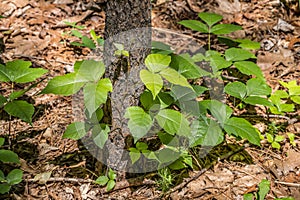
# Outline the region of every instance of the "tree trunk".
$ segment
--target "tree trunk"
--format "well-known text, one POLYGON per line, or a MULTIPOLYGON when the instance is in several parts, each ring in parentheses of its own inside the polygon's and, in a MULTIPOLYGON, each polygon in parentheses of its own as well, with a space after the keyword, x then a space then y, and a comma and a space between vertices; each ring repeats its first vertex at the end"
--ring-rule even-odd
POLYGON ((128 140, 130 133, 127 125, 127 121, 124 117, 126 109, 131 106, 137 106, 139 102, 139 98, 144 88, 140 80, 139 75, 140 70, 144 68, 144 60, 151 50, 151 5, 150 0, 108 0, 106 4, 106 13, 105 30, 104 61, 107 67, 105 76, 111 79, 113 85, 113 91, 110 95, 107 104, 104 109, 105 111, 105 122, 111 124, 111 130, 107 146, 106 158, 108 166, 119 171, 124 171, 128 172, 127 168, 130 163, 127 151, 123 151, 132 143, 128 140), (124 45, 124 50, 129 51, 129 57, 125 56, 115 56, 116 47, 116 43, 124 45))

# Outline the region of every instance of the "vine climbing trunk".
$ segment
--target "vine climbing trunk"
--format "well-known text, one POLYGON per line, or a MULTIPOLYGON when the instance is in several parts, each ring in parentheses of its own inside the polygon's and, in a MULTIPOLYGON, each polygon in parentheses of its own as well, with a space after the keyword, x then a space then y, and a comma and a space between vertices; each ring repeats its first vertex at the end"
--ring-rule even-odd
POLYGON ((111 124, 111 130, 106 147, 107 147, 106 157, 108 166, 119 171, 126 171, 130 160, 127 151, 123 151, 130 145, 130 134, 126 119, 124 117, 127 108, 131 106, 137 106, 139 102, 139 98, 144 89, 144 87, 139 77, 140 70, 144 68, 144 63, 145 57, 151 52, 151 5, 150 0, 108 0, 106 4, 106 12, 105 29, 104 60, 106 67, 106 71, 105 76, 111 80, 113 84, 113 91, 109 97, 105 109, 105 121, 111 124), (116 55, 116 52, 118 44, 123 45, 125 51, 129 52, 129 56, 125 55, 116 55))

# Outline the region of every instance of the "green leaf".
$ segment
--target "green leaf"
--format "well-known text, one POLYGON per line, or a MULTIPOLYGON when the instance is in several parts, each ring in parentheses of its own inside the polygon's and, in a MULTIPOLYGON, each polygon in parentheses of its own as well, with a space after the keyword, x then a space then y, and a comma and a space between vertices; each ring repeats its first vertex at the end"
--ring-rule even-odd
POLYGON ((174 170, 178 170, 183 169, 187 167, 183 162, 181 158, 180 158, 168 166, 170 169, 174 170))
POLYGON ((243 200, 253 200, 254 197, 252 193, 247 193, 249 194, 244 194, 243 196, 243 200))
POLYGON ((108 183, 109 179, 107 176, 100 176, 96 179, 95 183, 100 185, 103 186, 104 186, 108 183))
POLYGON ((98 124, 94 126, 92 130, 93 139, 96 145, 102 149, 103 149, 103 148, 105 144, 108 139, 108 135, 110 131, 109 126, 107 125, 102 125, 98 124))
POLYGON ((157 54, 149 54, 145 60, 145 64, 147 68, 148 68, 150 72, 154 73, 159 72, 164 69, 168 67, 171 61, 171 57, 167 55, 157 54))
POLYGON ((216 69, 216 71, 219 70, 227 68, 231 66, 232 64, 232 62, 228 61, 225 60, 224 57, 223 57, 219 55, 212 55, 210 58, 210 66, 214 68, 212 69, 216 69))
POLYGON ((74 35, 76 37, 81 38, 83 35, 77 30, 71 30, 72 35, 74 35))
POLYGON ((180 153, 176 151, 173 151, 175 150, 168 147, 165 148, 161 149, 155 152, 159 162, 162 163, 170 163, 170 164, 175 161, 180 157, 180 153))
POLYGON ((167 68, 163 70, 160 73, 160 75, 168 81, 173 84, 182 86, 191 88, 192 89, 191 85, 188 83, 187 79, 175 70, 171 68, 167 68))
POLYGON ((7 100, 4 96, 0 95, 0 107, 6 103, 7 101, 7 100))
POLYGON ((266 134, 267 141, 270 143, 271 143, 275 140, 274 139, 273 135, 268 133, 269 134, 266 134))
POLYGON ((139 139, 145 136, 150 129, 152 125, 152 120, 149 114, 148 114, 140 107, 136 106, 132 106, 132 107, 127 108, 126 112, 124 116, 124 117, 129 119, 128 126, 133 137, 135 142, 139 139))
POLYGON ((6 66, 0 65, 0 83, 1 81, 5 82, 9 81, 19 83, 25 83, 34 81, 38 78, 40 77, 47 72, 47 70, 40 68, 28 68, 31 66, 31 62, 27 61, 19 60, 15 60, 6 63, 6 66))
POLYGON ((100 105, 106 103, 108 92, 112 92, 112 86, 111 81, 107 78, 103 79, 102 79, 97 83, 87 83, 83 90, 84 96, 84 104, 87 109, 89 113, 89 117, 97 110, 100 105))
POLYGON ((276 148, 276 149, 280 150, 281 145, 277 142, 275 141, 271 143, 272 148, 276 148))
POLYGON ((163 86, 163 81, 160 75, 152 73, 144 69, 140 71, 140 77, 142 81, 145 85, 151 92, 153 97, 153 99, 155 99, 158 93, 159 93, 163 86))
MULTIPOLYGON (((0 138, 0 147, 4 145, 5 139, 4 138, 0 138)), ((1 161, 1 157, 0 159, 1 161)))
POLYGON ((175 51, 171 50, 170 46, 162 42, 156 41, 152 41, 152 49, 151 53, 154 54, 162 54, 167 55, 174 52, 175 51))
POLYGON ((225 131, 229 134, 233 134, 237 136, 239 136, 244 139, 246 139, 251 143, 260 146, 260 140, 258 132, 258 130, 253 127, 247 120, 242 118, 232 117, 225 122, 224 127, 225 131))
POLYGON ((213 25, 217 23, 222 20, 223 17, 220 15, 213 13, 201 12, 203 13, 199 13, 198 15, 200 19, 204 21, 207 25, 211 27, 213 25))
POLYGON ((252 62, 248 61, 242 61, 238 62, 235 62, 234 65, 241 73, 248 75, 255 75, 257 78, 264 79, 264 75, 263 75, 262 71, 259 66, 252 62))
POLYGON ((261 181, 259 185, 259 189, 258 194, 259 200, 264 200, 267 194, 269 193, 270 189, 270 181, 264 179, 264 180, 261 181))
POLYGON ((280 135, 276 135, 275 140, 273 140, 277 142, 281 142, 286 138, 284 136, 280 135))
POLYGON ((227 61, 242 61, 252 58, 256 58, 255 55, 250 52, 249 51, 237 48, 230 48, 225 51, 225 57, 227 61))
POLYGON ((180 21, 179 24, 180 24, 195 31, 198 31, 204 33, 208 33, 209 31, 207 25, 206 25, 203 23, 199 21, 195 20, 182 20, 184 21, 180 21))
POLYGON ((14 185, 20 183, 22 181, 23 171, 19 169, 12 169, 14 170, 10 171, 6 178, 7 181, 9 185, 14 185))
POLYGON ((245 98, 243 101, 248 104, 255 105, 261 105, 269 107, 273 106, 273 104, 265 98, 256 96, 252 96, 245 98))
POLYGON ((80 79, 75 73, 71 73, 61 76, 59 76, 55 77, 49 81, 46 87, 42 92, 42 94, 52 93, 53 94, 68 96, 74 94, 80 90, 80 88, 89 80, 84 79, 80 79))
POLYGON ((209 119, 205 120, 195 120, 193 121, 191 126, 192 134, 191 138, 189 138, 191 148, 199 145, 206 146, 215 146, 221 143, 224 139, 224 135, 221 128, 219 124, 213 120, 209 119))
POLYGON ((96 46, 93 40, 87 37, 88 36, 83 36, 82 38, 82 42, 84 46, 90 48, 91 49, 95 49, 96 47, 96 46))
POLYGON ((7 183, 3 183, 1 184, 0 185, 0 194, 4 194, 10 191, 11 186, 7 183))
POLYGON ((116 182, 113 180, 109 180, 107 184, 106 190, 108 191, 112 190, 115 186, 116 182))
POLYGON ((6 181, 5 178, 5 176, 2 170, 0 170, 0 182, 6 181))
POLYGON ((256 50, 260 49, 260 43, 258 42, 252 41, 248 39, 236 39, 235 41, 241 44, 237 45, 241 48, 251 50, 256 50))
POLYGON ((63 138, 73 139, 74 140, 78 140, 85 136, 86 134, 87 129, 85 123, 83 122, 75 122, 70 124, 69 124, 66 130, 63 135, 63 138))
POLYGON ((148 149, 148 145, 146 143, 142 142, 137 142, 136 147, 138 150, 147 150, 148 149))
POLYGON ((116 179, 116 173, 111 169, 109 169, 108 176, 109 179, 112 180, 116 179))
POLYGON ((196 65, 194 60, 187 54, 182 54, 180 55, 172 55, 172 61, 170 65, 170 67, 174 68, 176 70, 182 75, 188 79, 194 79, 209 75, 210 73, 202 69, 197 65, 196 65))
POLYGON ((158 114, 155 117, 158 123, 165 131, 171 135, 175 135, 176 133, 179 135, 188 135, 190 130, 189 129, 188 122, 186 118, 179 112, 174 110, 168 109, 163 109, 165 110, 160 110, 158 114))
POLYGON ((230 107, 223 103, 219 101, 215 100, 211 100, 210 103, 207 108, 209 109, 213 117, 218 121, 222 128, 227 119, 229 119, 233 112, 233 111, 230 107))
POLYGON ((232 96, 237 98, 242 99, 246 96, 247 92, 247 89, 246 85, 241 82, 231 82, 226 85, 224 89, 226 93, 232 96))
POLYGON ((84 61, 83 61, 78 70, 76 79, 78 80, 93 81, 95 82, 100 80, 100 79, 103 75, 105 71, 105 66, 103 62, 101 61, 90 60, 86 60, 84 61))
POLYGON ((0 161, 4 162, 19 163, 20 163, 19 159, 17 154, 12 151, 8 150, 0 150, 0 161))
POLYGON ((4 106, 4 110, 10 115, 20 118, 22 120, 31 124, 32 120, 32 117, 34 113, 34 106, 25 101, 18 100, 14 100, 14 101, 8 103, 4 106))
POLYGON ((129 150, 129 152, 130 150, 129 155, 131 159, 132 164, 134 164, 138 159, 139 161, 140 156, 141 158, 141 153, 138 149, 134 148, 130 148, 129 150))
MULTIPOLYGON (((291 99, 294 103, 300 104, 300 96, 292 96, 291 99)), ((0 103, 0 105, 1 105, 1 104, 0 103)))
POLYGON ((210 31, 212 33, 217 35, 224 34, 228 34, 238 30, 241 30, 242 28, 241 26, 230 24, 218 24, 214 26, 213 26, 210 31))
POLYGON ((270 86, 268 85, 267 85, 265 81, 259 78, 253 78, 247 81, 247 96, 267 96, 271 94, 272 90, 270 86))

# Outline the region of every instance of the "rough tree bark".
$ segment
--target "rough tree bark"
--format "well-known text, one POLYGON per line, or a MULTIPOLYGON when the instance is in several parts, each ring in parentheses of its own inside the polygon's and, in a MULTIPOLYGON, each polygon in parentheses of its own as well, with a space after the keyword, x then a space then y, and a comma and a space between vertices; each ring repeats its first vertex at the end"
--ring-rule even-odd
POLYGON ((104 61, 106 65, 106 77, 110 78, 113 84, 113 91, 110 95, 105 110, 105 121, 111 124, 111 131, 107 145, 106 157, 108 166, 119 171, 126 171, 130 160, 126 151, 123 151, 130 143, 128 139, 130 134, 127 125, 127 121, 124 116, 127 107, 138 105, 140 96, 144 88, 140 80, 139 75, 140 70, 144 67, 144 58, 150 53, 151 47, 151 5, 150 0, 108 0, 106 3, 106 13, 105 30, 104 61), (115 56, 115 43, 123 44, 125 50, 129 51, 129 59, 125 56, 121 57, 115 56))

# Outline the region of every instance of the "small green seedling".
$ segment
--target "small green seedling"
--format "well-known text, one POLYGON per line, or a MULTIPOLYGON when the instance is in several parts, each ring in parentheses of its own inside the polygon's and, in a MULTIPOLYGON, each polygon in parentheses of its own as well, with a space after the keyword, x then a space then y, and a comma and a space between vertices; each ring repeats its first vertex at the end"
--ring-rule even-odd
MULTIPOLYGON (((19 169, 14 169, 7 174, 7 176, 5 176, 5 175, 1 169, 0 170, 0 194, 3 194, 9 192, 11 188, 11 186, 18 184, 22 181, 23 171, 19 169)), ((20 161, 17 154, 10 150, 8 150, 0 149, 0 163, 13 163, 20 164, 20 161)), ((0 147, 3 146, 5 140, 4 138, 0 138, 0 147)))
POLYGON ((296 147, 295 136, 295 134, 291 133, 287 133, 290 143, 292 146, 296 147))
POLYGON ((65 24, 70 26, 73 28, 70 32, 66 33, 63 34, 77 37, 80 41, 81 42, 72 42, 69 44, 76 46, 82 47, 86 47, 90 49, 94 49, 98 46, 96 45, 103 46, 104 42, 103 38, 102 37, 97 35, 94 30, 91 30, 90 33, 90 39, 88 36, 84 35, 79 31, 81 31, 85 29, 85 27, 83 26, 76 25, 76 23, 66 22, 65 23, 65 24))
POLYGON ((267 142, 268 140, 269 144, 270 142, 272 147, 278 149, 279 151, 281 146, 280 143, 281 142, 285 139, 284 136, 280 135, 277 135, 274 137, 275 136, 269 133, 267 135, 266 133, 267 142))
POLYGON ((267 194, 269 193, 270 189, 270 181, 264 179, 259 183, 258 192, 253 194, 253 193, 244 194, 244 197, 243 195, 244 200, 253 200, 255 195, 255 199, 260 200, 264 200, 267 194))
POLYGON ((96 179, 95 183, 101 185, 101 186, 105 186, 106 184, 106 190, 109 191, 113 189, 115 187, 116 181, 115 182, 116 177, 116 173, 111 169, 110 168, 107 176, 101 176, 96 179))

